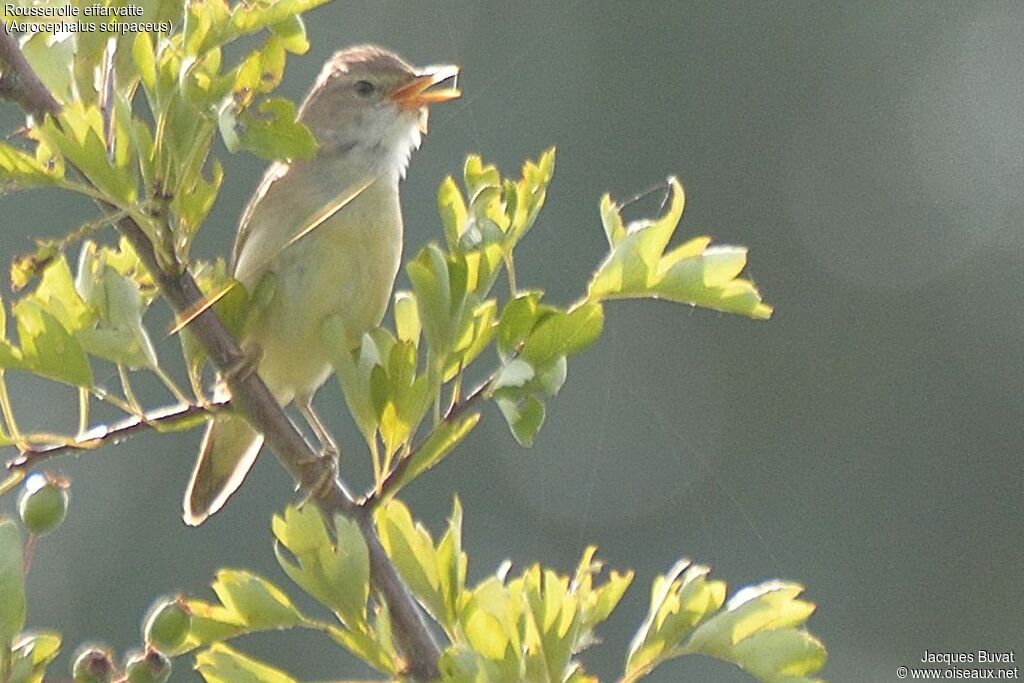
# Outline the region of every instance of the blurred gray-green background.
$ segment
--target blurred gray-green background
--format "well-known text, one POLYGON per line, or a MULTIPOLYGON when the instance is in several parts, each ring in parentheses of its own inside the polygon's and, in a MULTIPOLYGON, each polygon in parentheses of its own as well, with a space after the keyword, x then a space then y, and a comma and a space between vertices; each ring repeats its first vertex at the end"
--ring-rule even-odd
MULTIPOLYGON (((586 544, 596 544, 611 567, 637 569, 635 585, 585 661, 604 680, 614 680, 646 605, 650 580, 680 555, 706 562, 734 586, 776 576, 801 581, 820 609, 810 623, 831 650, 825 677, 835 681, 887 681, 924 651, 1014 650, 1024 656, 1024 592, 1021 588, 1024 418, 1024 7, 1017 3, 337 2, 310 15, 311 53, 291 61, 283 91, 300 98, 330 51, 367 40, 392 47, 418 63, 459 62, 465 98, 437 109, 404 188, 408 254, 441 235, 433 200, 436 184, 475 151, 513 175, 522 161, 554 143, 560 154, 547 208, 519 253, 521 285, 543 287, 561 303, 576 297, 606 247, 596 208, 603 191, 624 199, 676 173, 687 189, 688 205, 679 235, 707 234, 752 248, 749 270, 777 311, 771 322, 759 323, 664 303, 610 305, 605 336, 575 361, 533 450, 519 450, 494 409, 461 451, 409 489, 405 500, 437 532, 456 492, 464 502, 471 577, 476 581, 508 557, 519 567, 537 560, 569 572, 586 544)), ((180 500, 200 434, 152 435, 59 464, 74 480, 72 510, 60 532, 39 544, 29 582, 31 625, 64 630, 70 647, 88 637, 125 649, 138 643, 140 616, 158 594, 203 589, 219 566, 252 567, 283 583, 269 543, 268 519, 292 497, 290 482, 272 457, 263 457, 240 495, 204 528, 189 530, 179 520, 180 500)), ((55 235, 93 216, 89 207, 56 194, 30 193, 2 198, 2 258, 29 250, 28 234, 55 235)), ((240 644, 307 680, 366 674, 323 638, 276 635, 240 644)), ((230 157, 226 185, 198 248, 205 257, 228 252, 237 216, 263 167, 257 159, 230 157)), ((75 398, 66 390, 18 378, 11 383, 24 422, 73 430, 75 398)), ((679 661, 653 674, 650 681, 748 681, 746 674, 712 661, 679 661)), ((349 471, 366 474, 335 383, 327 384, 319 399, 348 448, 349 471)), ((161 303, 152 320, 162 330, 167 312, 161 303)), ((6 131, 18 118, 5 107, 6 131)), ((176 680, 195 677, 179 666, 176 680)))

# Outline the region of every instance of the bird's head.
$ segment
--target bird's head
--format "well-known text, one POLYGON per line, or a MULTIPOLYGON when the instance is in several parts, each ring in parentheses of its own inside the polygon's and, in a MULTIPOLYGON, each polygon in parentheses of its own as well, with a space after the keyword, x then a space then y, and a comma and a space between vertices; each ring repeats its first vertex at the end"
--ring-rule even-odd
POLYGON ((313 132, 321 146, 320 154, 348 155, 352 158, 364 158, 369 165, 382 165, 381 170, 403 175, 412 151, 419 147, 422 135, 426 133, 429 105, 454 99, 461 95, 457 87, 434 87, 457 76, 459 69, 455 66, 439 66, 417 69, 395 54, 380 47, 365 45, 339 51, 326 63, 314 87, 302 105, 300 118, 313 132))

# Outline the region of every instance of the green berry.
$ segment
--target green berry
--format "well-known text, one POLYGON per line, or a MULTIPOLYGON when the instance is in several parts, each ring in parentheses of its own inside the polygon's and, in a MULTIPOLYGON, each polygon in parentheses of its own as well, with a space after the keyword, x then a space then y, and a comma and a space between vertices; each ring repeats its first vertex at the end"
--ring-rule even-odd
POLYGON ((76 683, 109 683, 114 677, 114 668, 111 651, 106 647, 95 645, 80 648, 73 664, 73 678, 76 683))
POLYGON ((144 640, 147 646, 166 652, 173 652, 184 643, 191 626, 191 615, 181 596, 174 598, 161 598, 154 602, 148 613, 144 629, 144 640))
POLYGON ((26 480, 19 497, 19 514, 23 524, 30 533, 37 536, 49 534, 61 524, 66 515, 69 498, 67 481, 48 474, 34 474, 26 480))
POLYGON ((164 683, 169 679, 171 671, 171 661, 167 656, 155 649, 149 648, 144 652, 136 651, 128 655, 125 664, 125 673, 128 683, 164 683))

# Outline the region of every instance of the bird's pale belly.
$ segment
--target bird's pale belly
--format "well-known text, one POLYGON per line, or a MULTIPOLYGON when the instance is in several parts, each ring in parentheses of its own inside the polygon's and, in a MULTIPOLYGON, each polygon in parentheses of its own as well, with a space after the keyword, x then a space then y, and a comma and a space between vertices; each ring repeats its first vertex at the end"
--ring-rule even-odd
POLYGON ((331 368, 321 336, 322 323, 334 315, 340 316, 349 334, 345 343, 353 347, 365 332, 379 324, 387 307, 401 255, 401 221, 383 220, 377 215, 353 225, 353 221, 327 221, 313 232, 282 251, 268 270, 274 279, 273 292, 263 311, 258 311, 244 343, 248 346, 257 345, 261 354, 259 374, 283 404, 298 396, 310 395, 330 376, 331 368))

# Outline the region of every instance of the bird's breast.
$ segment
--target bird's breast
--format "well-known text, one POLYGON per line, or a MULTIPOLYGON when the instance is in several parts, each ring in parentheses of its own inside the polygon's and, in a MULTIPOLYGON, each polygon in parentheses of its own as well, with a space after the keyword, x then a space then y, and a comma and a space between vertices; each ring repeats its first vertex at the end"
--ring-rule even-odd
MULTIPOLYGON (((236 275, 251 293, 268 274, 272 279, 272 292, 260 310, 253 311, 252 324, 244 343, 256 343, 261 349, 260 374, 277 396, 283 400, 314 391, 330 374, 330 365, 321 338, 321 326, 327 318, 339 315, 349 336, 347 343, 354 346, 363 334, 380 323, 388 304, 401 257, 402 227, 397 184, 379 179, 309 232, 291 243, 292 237, 307 226, 297 226, 294 212, 286 235, 267 235, 263 240, 257 231, 264 225, 257 223, 239 254, 236 275)), ((289 223, 287 216, 280 216, 266 227, 276 231, 282 223, 289 223)), ((253 219, 267 219, 256 212, 253 219)))

